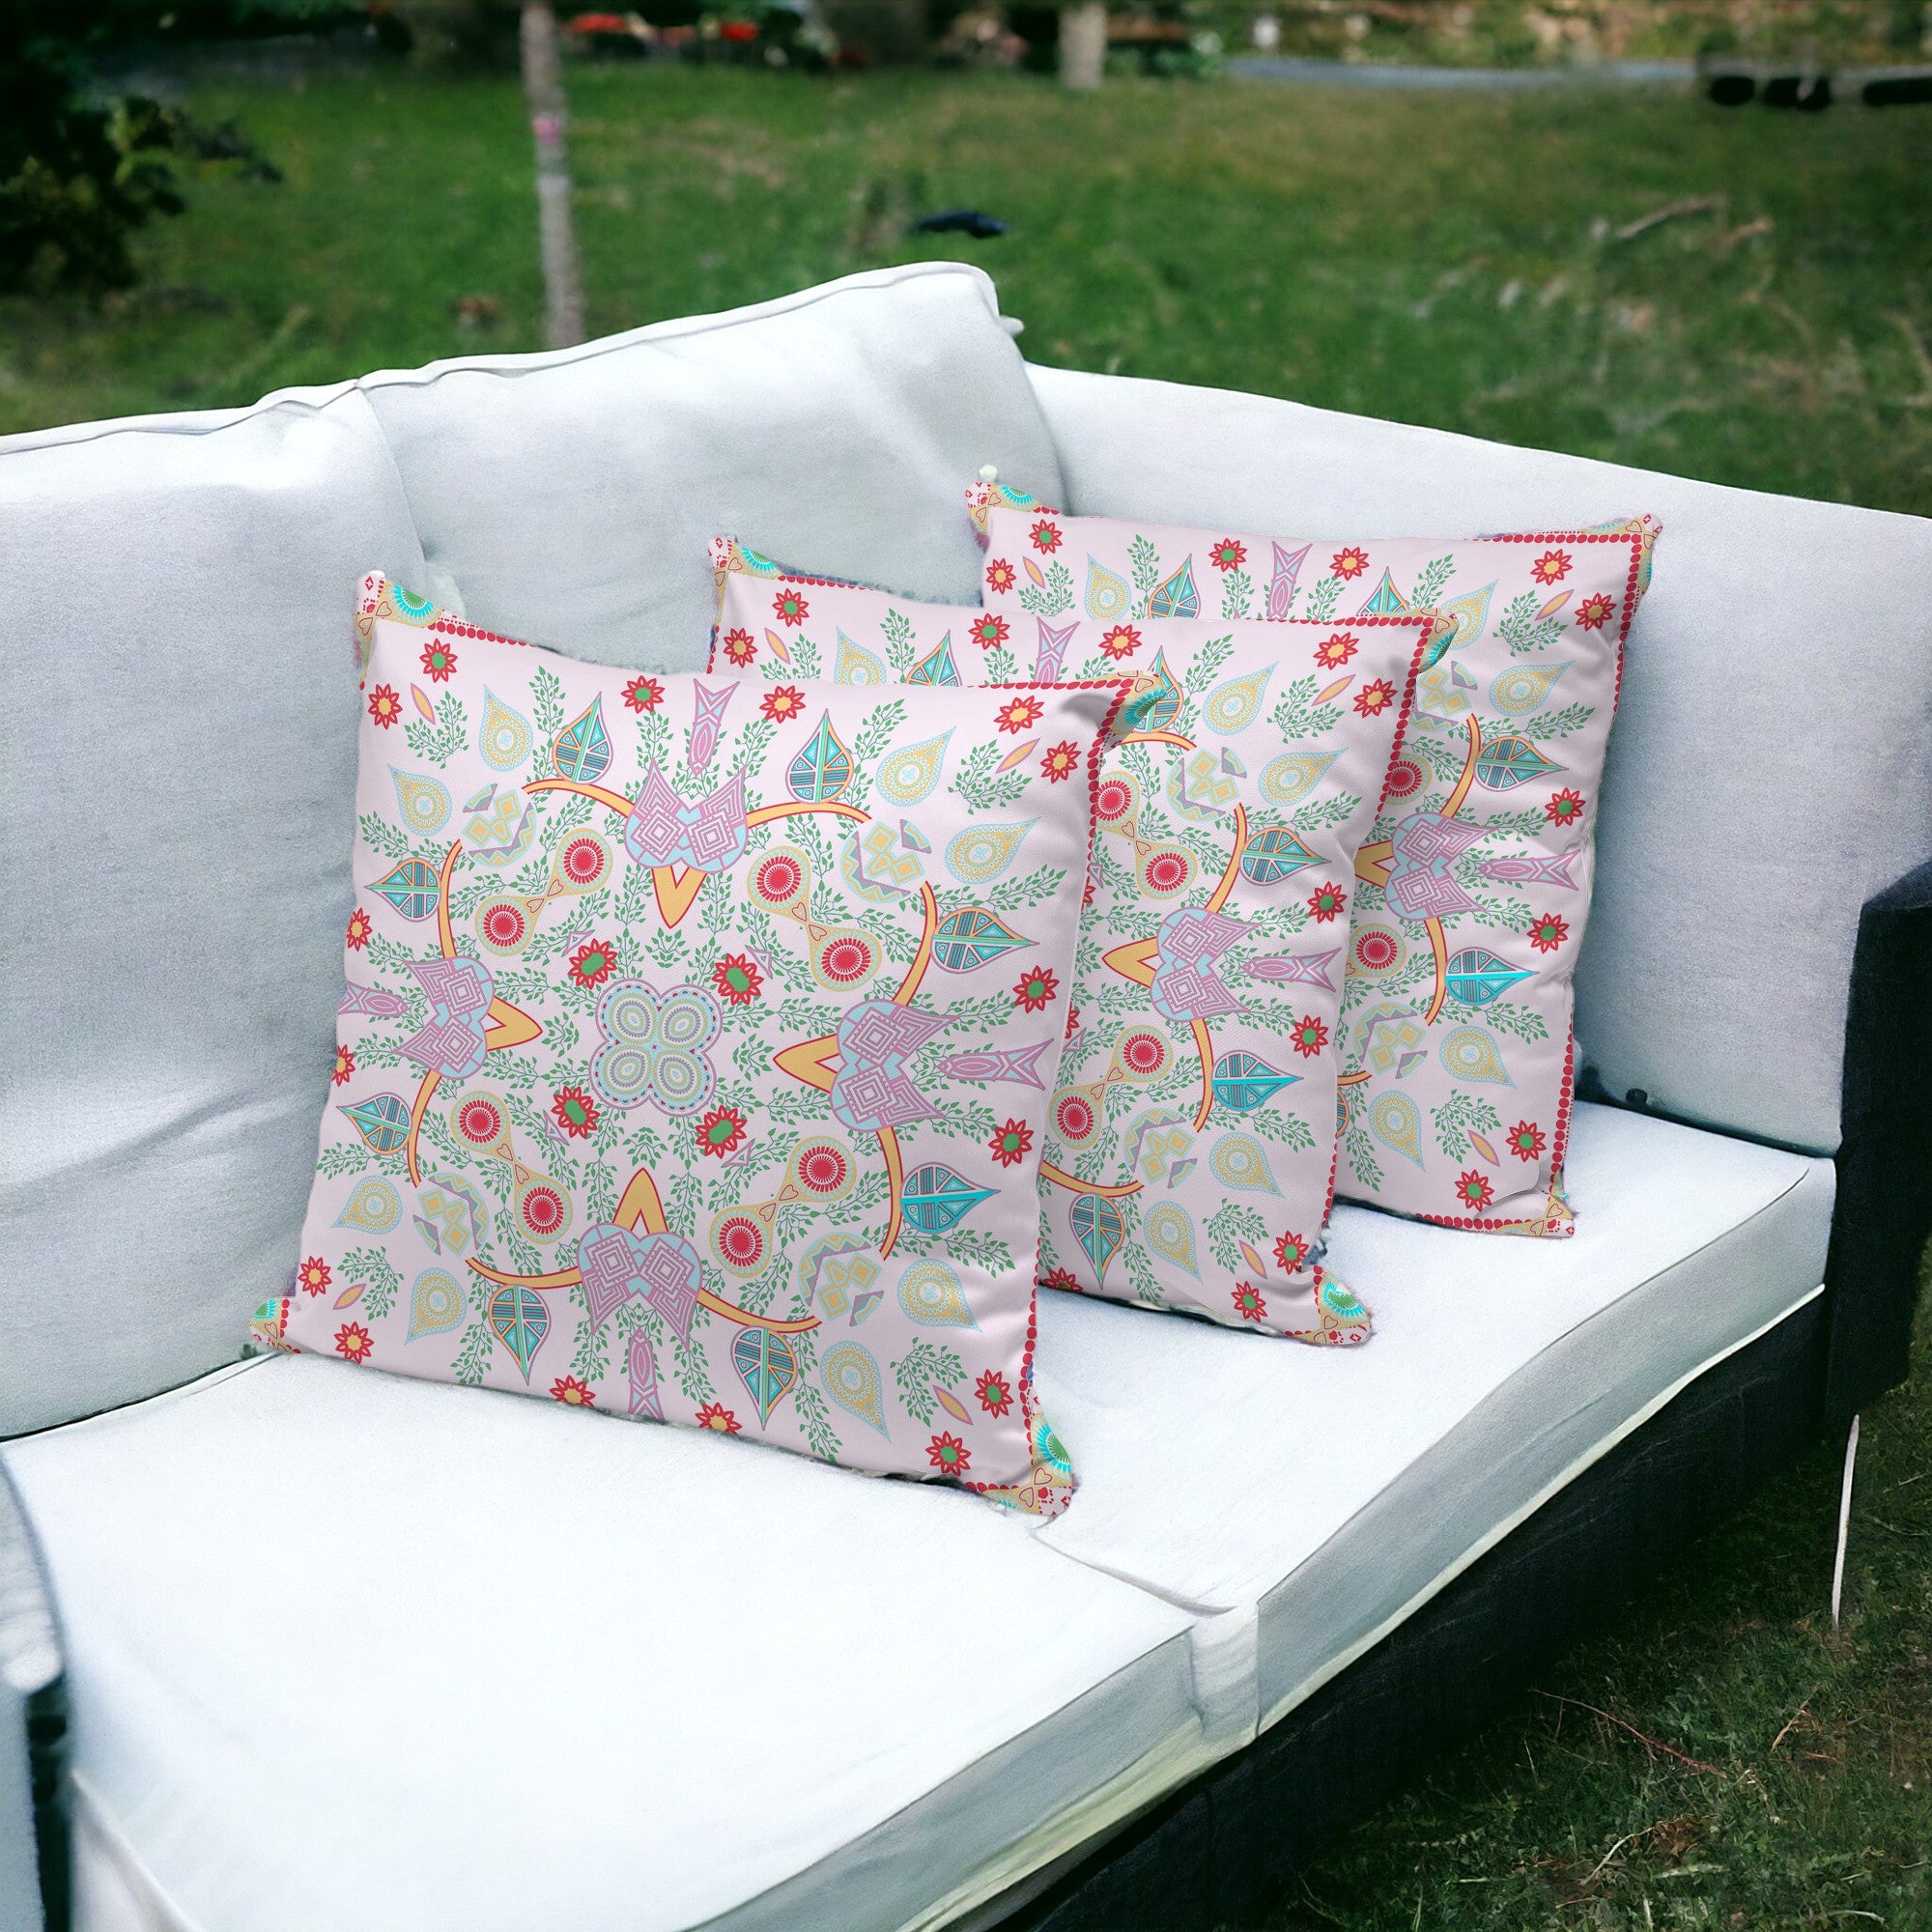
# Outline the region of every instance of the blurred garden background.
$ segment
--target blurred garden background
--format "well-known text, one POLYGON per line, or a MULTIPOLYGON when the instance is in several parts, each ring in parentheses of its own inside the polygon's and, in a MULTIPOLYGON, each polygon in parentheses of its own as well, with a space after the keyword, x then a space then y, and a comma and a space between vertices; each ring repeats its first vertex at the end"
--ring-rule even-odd
MULTIPOLYGON (((1267 7, 1217 0, 1108 14, 1097 88, 1062 86, 1059 10, 879 0, 725 7, 662 0, 641 13, 556 14, 572 212, 588 334, 770 298, 854 270, 942 255, 982 264, 1037 361, 1227 386, 1778 491, 1932 513, 1932 104, 1923 100, 1932 9, 1907 0, 1305 0, 1267 7), (922 218, 963 210, 991 218, 931 234, 922 218)), ((463 0, 350 9, 244 1, 7 0, 0 15, 0 432, 121 413, 245 404, 266 390, 460 354, 541 348, 548 329, 516 7, 463 0)), ((1280 1906, 1285 1928, 1932 1925, 1932 1375, 1868 1415, 1842 1629, 1826 1615, 1840 1449, 1827 1443, 1498 1727, 1334 1850, 1280 1906)))
MULTIPOLYGON (((1741 58, 1847 70, 1921 50, 1919 0, 1794 7, 1781 0, 1390 0, 1264 13, 1233 2, 1119 16, 1104 86, 1075 95, 1054 82, 1054 9, 926 9, 921 0, 824 0, 808 15, 761 7, 725 16, 661 0, 659 16, 559 14, 575 218, 589 333, 756 300, 853 270, 926 256, 966 256, 992 273, 1035 360, 1241 388, 1758 487, 1917 511, 1932 510, 1932 104, 1866 108, 1844 86, 1825 112, 1712 104, 1688 64, 1741 58), (1336 86, 1258 76, 1247 65, 1259 27, 1285 51, 1350 50, 1354 78, 1475 51, 1537 86, 1336 86), (1621 85, 1604 66, 1636 52, 1686 59, 1678 78, 1621 85), (1005 234, 918 233, 919 217, 963 208, 996 216, 1005 234)), ((531 140, 517 70, 516 9, 455 0, 349 14, 147 7, 48 0, 40 13, 69 24, 0 99, 0 431, 142 411, 244 404, 266 389, 464 353, 542 347, 545 311, 534 232, 531 140), (105 117, 96 155, 67 207, 19 152, 63 71, 105 117), (125 271, 95 259, 97 205, 165 176, 160 209, 128 235, 125 271)))

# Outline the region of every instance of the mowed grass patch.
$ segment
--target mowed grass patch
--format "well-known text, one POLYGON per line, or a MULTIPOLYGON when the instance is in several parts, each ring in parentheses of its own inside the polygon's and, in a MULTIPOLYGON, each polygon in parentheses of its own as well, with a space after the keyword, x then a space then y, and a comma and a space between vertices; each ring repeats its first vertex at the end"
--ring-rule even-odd
MULTIPOLYGON (((831 81, 717 70, 574 69, 570 77, 579 226, 595 331, 764 298, 861 267, 961 255, 992 271, 1036 360, 1239 388, 1758 487, 1926 512, 1932 505, 1932 270, 1920 189, 1932 173, 1932 114, 1729 114, 1677 94, 1596 90, 1448 98, 1243 83, 1118 82, 1084 99, 1029 77, 877 74, 831 81), (1012 224, 994 242, 914 236, 913 217, 953 205, 982 208, 1012 224)), ((469 352, 541 346, 528 135, 516 84, 375 70, 293 90, 209 88, 190 102, 207 119, 237 115, 288 175, 278 187, 196 170, 190 213, 142 238, 143 287, 105 308, 13 299, 0 304, 0 426, 246 401, 266 388, 469 352)))
POLYGON ((1653 1927, 1747 1928, 1747 1932, 1882 1925, 1902 1932, 1932 1927, 1932 1300, 1921 1305, 1914 1379, 1863 1415, 1842 1626, 1832 1629, 1828 1601, 1844 1444, 1825 1441, 1649 1589, 1610 1633, 1581 1648, 1541 1683, 1522 1715, 1500 1723, 1348 1837, 1284 1901, 1276 1932, 1412 1932, 1418 1926, 1441 1932, 1650 1932, 1653 1927))

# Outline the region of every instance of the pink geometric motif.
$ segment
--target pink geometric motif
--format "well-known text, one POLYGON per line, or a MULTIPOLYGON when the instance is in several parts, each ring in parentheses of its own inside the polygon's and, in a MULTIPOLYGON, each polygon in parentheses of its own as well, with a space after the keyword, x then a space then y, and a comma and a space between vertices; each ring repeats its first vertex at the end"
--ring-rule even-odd
POLYGON ((479 961, 461 957, 408 963, 431 1004, 427 1024, 400 1044, 400 1051, 428 1068, 461 1079, 481 1069, 487 1055, 484 1021, 495 996, 491 974, 479 961))
POLYGON ((644 1234, 604 1223, 586 1230, 578 1242, 579 1264, 593 1330, 633 1294, 640 1294, 666 1321, 688 1348, 691 1321, 697 1303, 700 1275, 696 1251, 679 1236, 668 1234, 644 1234))
POLYGON ((1156 944, 1159 963, 1150 987, 1153 1008, 1167 1019, 1189 1022, 1200 1018, 1241 1011, 1241 1003, 1220 979, 1214 964, 1245 932, 1243 922, 1200 908, 1182 908, 1167 915, 1159 929, 1156 944))
POLYGON ((1478 902, 1449 876, 1449 867, 1487 834, 1485 828, 1431 812, 1418 812, 1404 820, 1396 829, 1392 840, 1393 855, 1385 888, 1386 901, 1405 919, 1423 921, 1477 908, 1478 902))
POLYGON ((747 832, 744 778, 741 771, 695 806, 684 805, 654 762, 647 769, 623 829, 627 852, 639 863, 653 867, 682 865, 705 873, 729 868, 743 853, 747 832))
POLYGON ((841 1067, 835 1078, 830 1096, 833 1112, 842 1123, 856 1130, 876 1132, 941 1116, 904 1070, 904 1060, 947 1027, 951 1021, 888 1001, 862 1001, 841 1018, 837 1036, 841 1067))

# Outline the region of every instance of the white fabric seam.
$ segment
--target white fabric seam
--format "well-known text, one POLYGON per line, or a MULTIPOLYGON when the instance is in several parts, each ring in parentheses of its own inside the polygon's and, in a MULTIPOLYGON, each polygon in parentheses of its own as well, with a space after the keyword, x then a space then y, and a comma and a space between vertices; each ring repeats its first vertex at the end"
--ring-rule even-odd
POLYGON ((700 317, 667 320, 566 349, 490 357, 451 358, 411 371, 378 371, 302 393, 293 388, 276 390, 238 410, 218 412, 221 420, 191 424, 181 419, 191 412, 159 412, 103 420, 78 435, 63 435, 61 425, 0 439, 0 457, 85 445, 118 435, 194 437, 214 435, 282 408, 319 415, 351 393, 367 400, 372 388, 429 386, 446 375, 475 373, 515 376, 570 366, 629 348, 660 341, 680 341, 743 326, 752 321, 795 312, 860 288, 889 288, 905 281, 942 274, 961 274, 979 281, 992 316, 998 319, 997 293, 989 276, 972 264, 943 261, 910 264, 842 278, 763 303, 700 317))
POLYGON ((273 1357, 267 1355, 241 1358, 218 1366, 183 1382, 130 1402, 0 1439, 0 1456, 12 1445, 78 1431, 199 1393, 242 1371, 263 1366, 273 1357))
POLYGON ((1732 1342, 1684 1375, 1612 1432, 1569 1464, 1531 1498, 1489 1531, 1378 1626, 1336 1655, 1260 1718, 1259 1731, 1265 1731, 1380 1643, 1457 1578, 1622 1442, 1627 1439, 1715 1367, 1764 1337, 1826 1292, 1822 1282, 1751 1332, 1732 1342))

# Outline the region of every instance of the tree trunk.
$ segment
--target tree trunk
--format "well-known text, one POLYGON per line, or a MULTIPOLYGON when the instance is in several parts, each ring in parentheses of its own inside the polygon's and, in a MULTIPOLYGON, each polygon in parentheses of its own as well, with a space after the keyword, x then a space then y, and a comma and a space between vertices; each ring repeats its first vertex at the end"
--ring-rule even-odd
POLYGON ((1060 64, 1063 82, 1069 89, 1092 90, 1101 86, 1107 42, 1107 13, 1102 0, 1082 0, 1082 4, 1062 6, 1060 16, 1060 64))
POLYGON ((565 107, 553 9, 541 0, 526 0, 522 8, 520 41, 524 87, 534 137, 541 261, 546 294, 547 341, 552 348, 571 346, 584 339, 584 312, 578 255, 574 238, 570 182, 564 142, 565 107))

